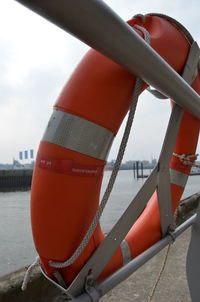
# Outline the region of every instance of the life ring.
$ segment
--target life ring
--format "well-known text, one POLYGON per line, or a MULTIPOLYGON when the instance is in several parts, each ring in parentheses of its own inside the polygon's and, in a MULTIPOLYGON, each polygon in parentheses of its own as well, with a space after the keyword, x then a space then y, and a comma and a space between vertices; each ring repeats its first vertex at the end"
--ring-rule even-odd
MULTIPOLYGON (((48 276, 52 277, 54 269, 49 264, 49 260, 62 262, 69 258, 80 243, 89 227, 98 207, 100 191, 104 168, 111 143, 119 128, 121 123, 129 108, 132 90, 135 84, 136 77, 109 59, 94 50, 90 50, 83 59, 72 75, 55 104, 53 114, 40 144, 33 177, 31 195, 31 216, 33 237, 43 268, 48 276)), ((142 36, 141 30, 134 28, 135 23, 147 29, 151 37, 151 45, 180 75, 184 67, 190 48, 190 42, 181 30, 171 21, 156 15, 147 15, 144 24, 138 16, 127 23, 142 36)), ((154 193, 144 210, 125 238, 131 254, 132 259, 152 245, 161 238, 160 219, 156 192, 154 193)), ((198 140, 199 126, 199 120, 185 110, 174 151, 175 154, 194 154, 198 140)), ((98 224, 86 248, 74 263, 68 267, 60 270, 65 282, 69 285, 104 238, 100 225, 98 224)), ((123 256, 120 246, 101 275, 100 279, 105 278, 123 265, 123 256)), ((171 188, 173 211, 175 211, 184 189, 184 185, 171 183, 171 188)), ((169 168, 182 173, 188 175, 191 167, 180 163, 180 159, 173 155, 169 168)), ((200 90, 200 77, 199 72, 192 86, 198 94, 200 90)), ((142 91, 148 86, 144 82, 142 91)))

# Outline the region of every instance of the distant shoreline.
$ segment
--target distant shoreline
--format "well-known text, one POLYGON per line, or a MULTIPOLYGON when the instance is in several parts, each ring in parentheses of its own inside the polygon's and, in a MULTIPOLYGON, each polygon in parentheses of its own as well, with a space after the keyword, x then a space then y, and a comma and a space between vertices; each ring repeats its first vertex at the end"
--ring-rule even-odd
POLYGON ((14 170, 0 170, 0 191, 3 192, 15 191, 22 190, 29 190, 31 186, 32 177, 33 171, 33 169, 16 169, 14 170))
MULTIPOLYGON (((31 186, 32 179, 33 169, 12 169, 14 170, 8 169, 10 170, 0 170, 0 192, 7 192, 25 190, 30 190, 31 186)), ((148 176, 146 171, 148 170, 150 172, 152 171, 153 167, 149 168, 150 167, 144 167, 143 170, 145 173, 141 172, 141 169, 139 169, 139 174, 138 178, 142 178, 141 177, 142 174, 144 178, 148 176)), ((128 167, 120 167, 119 171, 133 171, 133 174, 134 173, 138 172, 132 168, 128 167)), ((105 167, 105 172, 109 171, 110 173, 113 169, 109 167, 105 167)), ((200 175, 200 173, 197 173, 193 172, 189 175, 192 176, 200 175)))

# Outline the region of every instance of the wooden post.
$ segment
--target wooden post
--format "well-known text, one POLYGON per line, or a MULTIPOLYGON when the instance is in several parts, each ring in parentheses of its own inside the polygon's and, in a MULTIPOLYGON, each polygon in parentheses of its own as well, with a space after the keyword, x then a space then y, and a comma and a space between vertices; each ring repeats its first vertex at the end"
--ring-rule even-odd
POLYGON ((139 177, 139 162, 137 160, 136 165, 136 176, 138 180, 139 177))
POLYGON ((144 178, 143 169, 143 162, 141 162, 141 178, 144 178))

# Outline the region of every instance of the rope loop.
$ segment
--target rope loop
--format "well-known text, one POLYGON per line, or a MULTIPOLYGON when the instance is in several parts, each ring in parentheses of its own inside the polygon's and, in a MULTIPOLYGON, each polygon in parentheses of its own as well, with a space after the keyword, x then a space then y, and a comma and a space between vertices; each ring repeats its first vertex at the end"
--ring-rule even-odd
POLYGON ((25 291, 30 280, 33 270, 33 269, 39 265, 40 265, 40 263, 39 256, 37 256, 35 260, 28 268, 25 274, 21 288, 23 292, 24 291, 25 291))
POLYGON ((181 154, 173 153, 173 156, 177 157, 183 165, 196 167, 199 168, 200 168, 200 165, 196 164, 195 161, 196 161, 199 154, 190 154, 192 155, 181 154))
POLYGON ((142 21, 143 25, 146 21, 146 16, 142 14, 137 14, 133 16, 132 19, 134 18, 138 18, 142 21))

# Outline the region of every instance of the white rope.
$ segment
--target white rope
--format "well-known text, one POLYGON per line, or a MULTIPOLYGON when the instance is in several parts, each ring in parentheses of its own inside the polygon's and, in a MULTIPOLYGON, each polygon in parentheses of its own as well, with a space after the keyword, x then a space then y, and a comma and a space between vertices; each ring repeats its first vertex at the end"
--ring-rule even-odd
MULTIPOLYGON (((146 16, 142 14, 137 14, 133 16, 132 19, 134 18, 138 18, 142 21, 143 25, 146 21, 146 16)), ((136 25, 135 24, 135 26, 136 26, 136 25)))
MULTIPOLYGON (((141 91, 142 84, 142 80, 140 78, 136 78, 135 87, 133 93, 131 103, 129 114, 124 133, 120 146, 115 164, 108 184, 106 189, 99 207, 93 220, 88 230, 85 235, 80 244, 70 258, 64 262, 49 261, 49 266, 56 268, 63 268, 69 266, 75 262, 87 245, 96 227, 99 222, 100 218, 109 198, 117 176, 123 157, 129 136, 132 124, 136 109, 137 102, 141 91)), ((148 32, 145 28, 135 25, 135 27, 143 32, 146 43, 150 43, 150 36, 148 32)))
POLYGON ((166 253, 164 257, 163 262, 162 264, 159 272, 154 285, 152 289, 149 297, 147 302, 152 302, 152 300, 155 294, 157 288, 162 276, 166 266, 170 250, 171 244, 169 244, 166 250, 166 253))
POLYGON ((193 162, 197 159, 198 155, 199 154, 190 154, 192 155, 180 154, 174 153, 172 154, 176 157, 180 159, 178 160, 180 160, 182 164, 195 167, 200 168, 200 165, 199 165, 193 162), (194 159, 194 161, 193 161, 190 159, 194 159))
POLYGON ((27 287, 27 285, 30 280, 32 273, 33 269, 40 264, 40 261, 38 255, 35 260, 28 268, 25 274, 23 282, 21 287, 22 291, 25 291, 27 287))

